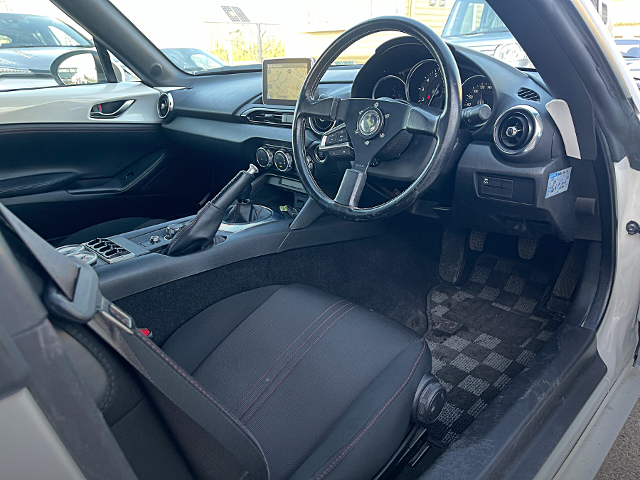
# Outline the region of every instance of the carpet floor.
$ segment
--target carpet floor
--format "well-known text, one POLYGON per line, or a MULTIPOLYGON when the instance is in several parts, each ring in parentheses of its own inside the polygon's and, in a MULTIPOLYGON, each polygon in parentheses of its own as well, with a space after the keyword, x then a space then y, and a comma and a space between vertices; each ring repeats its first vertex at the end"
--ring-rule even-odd
POLYGON ((427 297, 428 330, 424 336, 431 350, 433 358, 433 372, 447 390, 447 401, 439 418, 428 430, 430 441, 443 448, 455 441, 489 403, 531 360, 558 328, 560 321, 544 308, 556 279, 552 272, 539 269, 527 264, 492 255, 481 255, 475 262, 468 281, 461 287, 439 285, 432 288, 427 297))

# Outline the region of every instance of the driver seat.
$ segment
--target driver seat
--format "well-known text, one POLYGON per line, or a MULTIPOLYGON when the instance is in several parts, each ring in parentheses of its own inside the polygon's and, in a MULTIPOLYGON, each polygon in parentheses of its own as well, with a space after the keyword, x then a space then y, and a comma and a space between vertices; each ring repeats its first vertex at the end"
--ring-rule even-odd
MULTIPOLYGON (((266 286, 235 295, 210 306, 187 322, 172 335, 161 349, 224 406, 228 414, 238 420, 254 438, 262 449, 271 479, 370 479, 381 469, 405 437, 410 427, 412 406, 421 377, 431 371, 431 355, 425 343, 415 332, 400 324, 349 301, 305 285, 266 286)), ((200 455, 212 455, 196 443, 180 421, 165 415, 173 432, 196 471, 200 455)), ((233 471, 222 465, 214 478, 235 478, 233 471)), ((200 471, 198 477, 212 477, 200 471)))
MULTIPOLYGON (((417 412, 439 413, 424 396, 431 367, 431 354, 425 342, 413 330, 347 300, 305 285, 272 285, 237 294, 210 306, 182 325, 160 348, 137 329, 126 313, 99 295, 97 274, 92 268, 61 255, 0 204, 0 219, 5 220, 14 247, 20 251, 21 258, 31 258, 25 267, 40 266, 30 274, 41 290, 43 281, 51 280, 45 294, 49 312, 60 326, 72 324, 81 331, 79 337, 56 336, 48 322, 42 322, 42 307, 33 309, 40 325, 53 337, 72 341, 61 345, 87 390, 74 388, 102 410, 113 394, 129 398, 126 377, 117 385, 106 386, 114 380, 113 371, 88 327, 141 374, 142 380, 198 479, 316 479, 371 479, 390 459, 410 430, 415 403, 417 412), (104 390, 108 391, 106 402, 98 402, 104 390), (90 345, 78 340, 93 337, 90 345)), ((108 447, 111 441, 89 415, 80 416, 100 430, 86 442, 108 447)), ((74 440, 82 430, 72 423, 66 422, 74 440)), ((90 412, 74 396, 72 399, 84 414, 90 412)), ((39 334, 35 338, 38 348, 48 347, 39 334)), ((116 457, 109 471, 124 466, 116 457)), ((131 449, 120 443, 121 450, 127 455, 131 449)), ((143 448, 148 446, 150 438, 145 437, 143 448)))

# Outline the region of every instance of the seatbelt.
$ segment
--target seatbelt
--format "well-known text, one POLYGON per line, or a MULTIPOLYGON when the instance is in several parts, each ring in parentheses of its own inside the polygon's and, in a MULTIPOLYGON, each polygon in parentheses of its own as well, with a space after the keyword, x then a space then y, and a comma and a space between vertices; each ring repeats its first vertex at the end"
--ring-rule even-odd
MULTIPOLYGON (((107 343, 180 411, 193 421, 215 446, 221 446, 236 462, 230 461, 229 455, 224 456, 225 463, 221 465, 216 455, 204 454, 193 460, 199 464, 196 468, 200 478, 238 478, 259 480, 268 479, 269 475, 265 457, 258 442, 242 423, 159 348, 137 329, 132 318, 100 293, 97 275, 92 267, 62 255, 0 203, 0 218, 21 240, 52 281, 45 295, 45 303, 50 312, 67 319, 87 325, 107 343)), ((184 453, 190 457, 190 451, 184 453)))
POLYGON ((68 300, 72 300, 75 288, 76 281, 78 274, 78 267, 66 257, 58 252, 47 242, 38 235, 19 219, 10 211, 6 207, 0 203, 0 216, 8 226, 23 242, 47 273, 51 279, 64 294, 68 300))

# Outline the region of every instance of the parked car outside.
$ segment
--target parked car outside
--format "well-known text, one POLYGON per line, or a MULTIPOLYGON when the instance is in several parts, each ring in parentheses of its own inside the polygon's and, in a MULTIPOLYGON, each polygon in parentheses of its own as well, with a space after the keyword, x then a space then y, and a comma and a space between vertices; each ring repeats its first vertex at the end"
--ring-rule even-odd
MULTIPOLYGON (((35 15, 10 13, 0 13, 0 91, 14 89, 51 87, 61 85, 98 83, 102 72, 93 41, 87 38, 75 28, 55 18, 35 15), (57 71, 52 71, 52 67, 62 56, 74 58, 56 66, 57 71), (85 51, 88 55, 79 55, 85 51)), ((119 61, 113 57, 113 66, 118 81, 139 81, 138 77, 119 61)))
MULTIPOLYGON (((474 49, 498 59, 518 68, 534 68, 527 55, 502 21, 485 0, 456 0, 442 32, 442 38, 450 43, 474 49)), ((609 31, 612 32, 613 23, 608 1, 604 0, 594 0, 593 4, 609 31)))
POLYGON ((623 38, 614 40, 627 65, 636 78, 640 77, 640 38, 623 38))
POLYGON ((0 17, 0 90, 9 90, 15 88, 35 88, 57 85, 51 72, 51 64, 60 56, 79 49, 88 48, 93 48, 93 43, 67 24, 50 17, 8 13, 2 13, 0 17))

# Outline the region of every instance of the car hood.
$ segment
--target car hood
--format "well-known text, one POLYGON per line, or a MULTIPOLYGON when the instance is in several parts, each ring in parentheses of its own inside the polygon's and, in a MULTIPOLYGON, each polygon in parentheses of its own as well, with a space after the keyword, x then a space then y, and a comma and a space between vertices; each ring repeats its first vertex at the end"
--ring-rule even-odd
POLYGON ((5 67, 26 68, 36 73, 50 72, 50 65, 60 56, 71 51, 77 51, 79 48, 65 47, 30 47, 21 49, 19 48, 14 49, 0 48, 0 67, 5 67))

